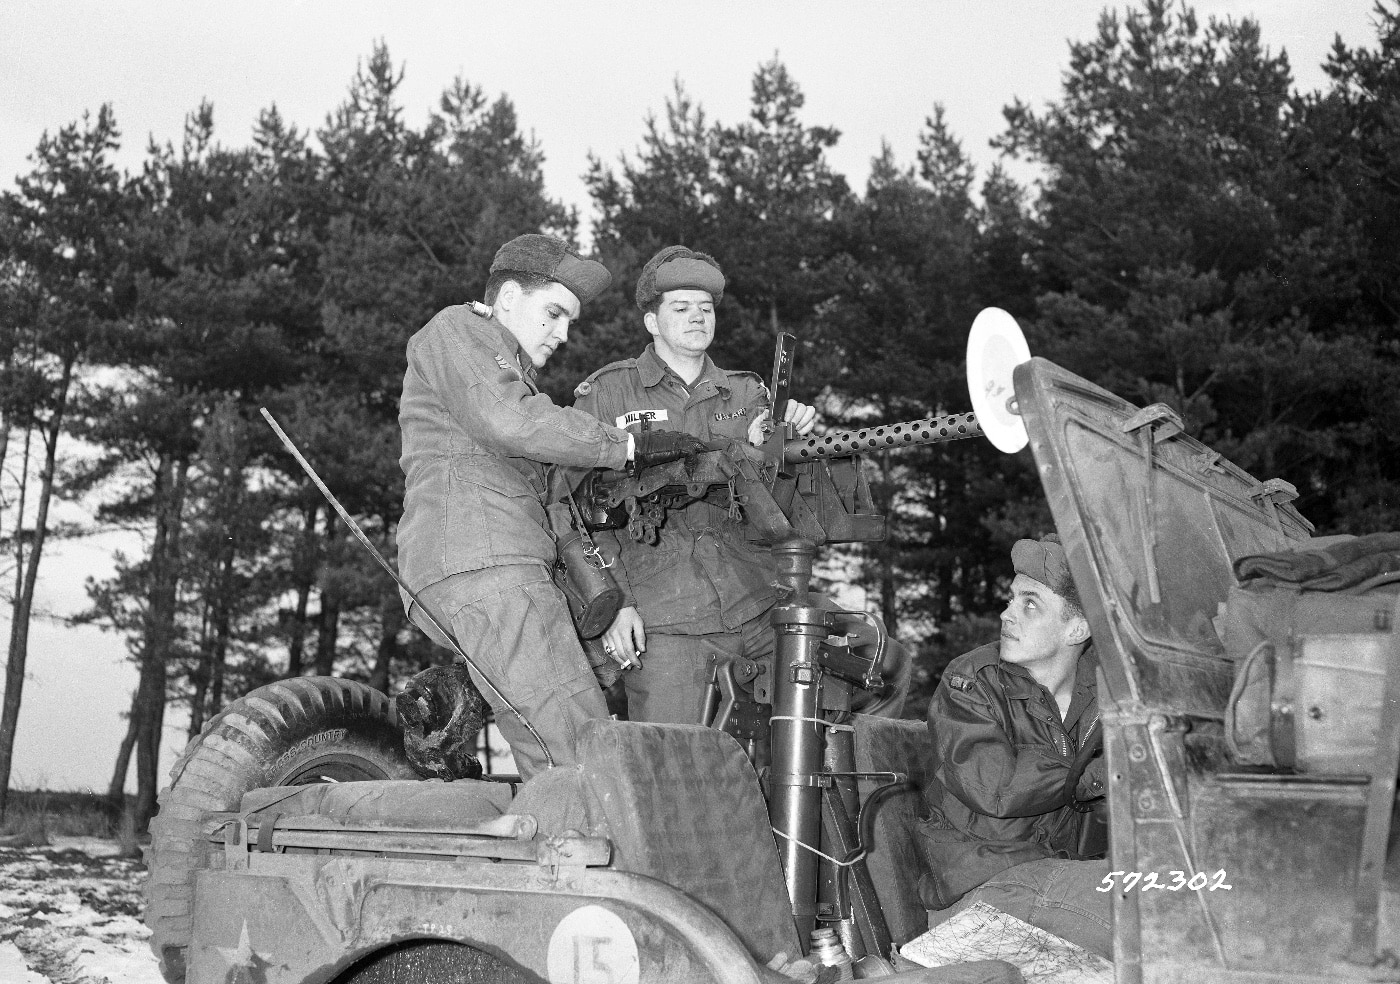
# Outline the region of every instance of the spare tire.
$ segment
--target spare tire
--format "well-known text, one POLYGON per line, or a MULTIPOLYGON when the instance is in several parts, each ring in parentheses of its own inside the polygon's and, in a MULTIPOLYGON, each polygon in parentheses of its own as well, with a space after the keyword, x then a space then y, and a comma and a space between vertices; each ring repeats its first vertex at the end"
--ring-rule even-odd
POLYGON ((419 778, 406 758, 393 702, 380 692, 354 681, 319 676, 292 678, 257 689, 223 709, 188 745, 171 771, 171 785, 161 792, 159 813, 150 823, 151 840, 146 857, 148 872, 145 919, 163 977, 172 984, 180 984, 186 976, 186 953, 192 931, 194 876, 200 869, 224 867, 222 851, 205 838, 203 826, 209 813, 238 810, 244 793, 256 788, 336 782, 419 778))

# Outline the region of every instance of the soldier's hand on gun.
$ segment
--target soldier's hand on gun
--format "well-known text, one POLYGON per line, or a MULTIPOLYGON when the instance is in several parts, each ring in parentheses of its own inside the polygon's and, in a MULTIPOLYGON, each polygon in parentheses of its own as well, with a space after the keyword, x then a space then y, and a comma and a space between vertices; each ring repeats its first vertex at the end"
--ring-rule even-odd
POLYGON ((651 466, 685 459, 687 473, 693 472, 698 454, 706 449, 705 443, 692 435, 680 431, 658 430, 641 431, 633 435, 634 444, 633 467, 636 472, 651 466))
POLYGON ((785 406, 784 422, 792 424, 799 436, 806 436, 814 429, 817 419, 816 407, 795 401, 789 400, 785 406))
POLYGON ((641 668, 640 656, 645 650, 645 629, 644 624, 636 608, 631 606, 620 609, 609 628, 605 632, 601 639, 604 651, 608 656, 618 662, 622 669, 641 668))
MULTIPOLYGON (((798 436, 806 436, 814 429, 817 419, 816 408, 790 399, 785 406, 784 422, 793 425, 798 436)), ((768 423, 772 410, 766 410, 751 423, 748 433, 749 443, 754 446, 762 446, 767 436, 768 423)))

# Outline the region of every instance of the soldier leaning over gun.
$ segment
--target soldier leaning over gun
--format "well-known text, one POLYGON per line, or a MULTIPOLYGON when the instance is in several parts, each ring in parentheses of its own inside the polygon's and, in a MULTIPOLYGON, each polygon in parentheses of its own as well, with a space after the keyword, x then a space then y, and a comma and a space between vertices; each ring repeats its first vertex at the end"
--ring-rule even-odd
MULTIPOLYGON (((600 536, 605 553, 620 556, 613 569, 624 596, 622 609, 602 638, 604 649, 624 664, 635 664, 623 677, 630 720, 692 724, 700 720, 703 701, 718 659, 755 658, 772 653, 772 631, 766 616, 775 601, 770 552, 747 541, 743 527, 721 507, 702 500, 667 511, 655 544, 634 542, 625 532, 600 536)), ((680 430, 716 447, 734 439, 760 443, 760 429, 769 412, 769 395, 761 379, 754 373, 722 370, 706 354, 716 331, 715 309, 723 296, 725 280, 716 260, 679 245, 663 248, 644 265, 634 297, 653 340, 639 357, 604 366, 577 386, 575 406, 603 421, 637 434, 680 430)), ((817 421, 815 408, 789 401, 784 418, 805 435, 817 421)))
MULTIPOLYGON (((467 304, 443 309, 410 339, 400 409, 405 500, 397 535, 400 572, 407 586, 446 624, 491 682, 487 687, 473 671, 473 679, 491 703, 523 777, 529 777, 547 764, 539 744, 493 693, 492 685, 521 711, 544 739, 556 764, 572 763, 577 729, 587 719, 608 717, 603 696, 573 631, 566 602, 550 575, 556 550, 545 507, 554 466, 623 468, 677 460, 686 450, 675 434, 631 435, 574 409, 558 407, 535 387, 535 373, 564 341, 582 306, 607 287, 612 277, 601 264, 580 257, 559 239, 525 234, 503 245, 494 257, 485 297, 494 309, 483 316, 467 304)), ((439 643, 446 643, 412 600, 404 598, 411 618, 439 643)))

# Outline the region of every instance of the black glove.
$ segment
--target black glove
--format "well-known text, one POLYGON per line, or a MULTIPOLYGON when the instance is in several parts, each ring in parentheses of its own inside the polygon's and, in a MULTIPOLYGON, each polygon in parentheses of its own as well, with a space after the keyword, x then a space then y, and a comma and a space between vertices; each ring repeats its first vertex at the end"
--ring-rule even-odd
POLYGON ((705 444, 697 438, 681 431, 649 430, 634 434, 634 454, 632 463, 634 471, 640 471, 648 467, 684 459, 688 473, 693 472, 697 455, 706 449, 705 444))
POLYGON ((1106 761, 1101 755, 1092 759, 1085 769, 1078 783, 1075 798, 1079 803, 1088 802, 1103 797, 1107 792, 1106 761))

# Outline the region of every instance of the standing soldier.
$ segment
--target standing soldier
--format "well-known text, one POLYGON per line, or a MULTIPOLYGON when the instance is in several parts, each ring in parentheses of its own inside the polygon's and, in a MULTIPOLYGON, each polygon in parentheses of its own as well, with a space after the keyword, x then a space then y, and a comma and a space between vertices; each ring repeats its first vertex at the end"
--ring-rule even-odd
MULTIPOLYGON (((630 720, 697 724, 717 660, 770 655, 774 644, 767 611, 776 603, 770 550, 748 542, 742 525, 719 506, 699 500, 667 512, 656 544, 636 543, 625 534, 602 534, 605 551, 619 556, 612 570, 624 594, 623 608, 601 639, 606 651, 631 669, 623 676, 630 720)), ((715 334, 715 309, 723 295, 725 279, 714 258, 678 245, 660 250, 644 267, 636 287, 636 301, 653 341, 638 358, 619 361, 600 369, 577 387, 575 407, 636 436, 684 432, 710 445, 745 439, 761 444, 761 426, 770 411, 768 393, 760 377, 752 373, 718 369, 706 354, 715 334)), ((815 426, 815 409, 790 400, 784 418, 805 435, 815 426)))
POLYGON ((556 764, 573 763, 578 730, 586 720, 607 717, 604 699, 572 627, 566 601, 550 576, 557 552, 545 510, 552 466, 624 468, 677 460, 689 446, 675 434, 632 435, 574 409, 558 407, 535 387, 535 373, 566 339, 582 305, 606 289, 612 277, 600 263, 582 258, 561 240, 533 233, 509 241, 495 255, 485 294, 487 305, 457 305, 442 310, 410 339, 400 409, 405 500, 397 535, 400 574, 417 599, 405 598, 410 617, 439 642, 445 642, 420 609, 420 603, 447 625, 475 663, 473 679, 491 704, 522 776, 528 778, 548 764, 540 744, 501 699, 509 700, 538 733, 556 764))

